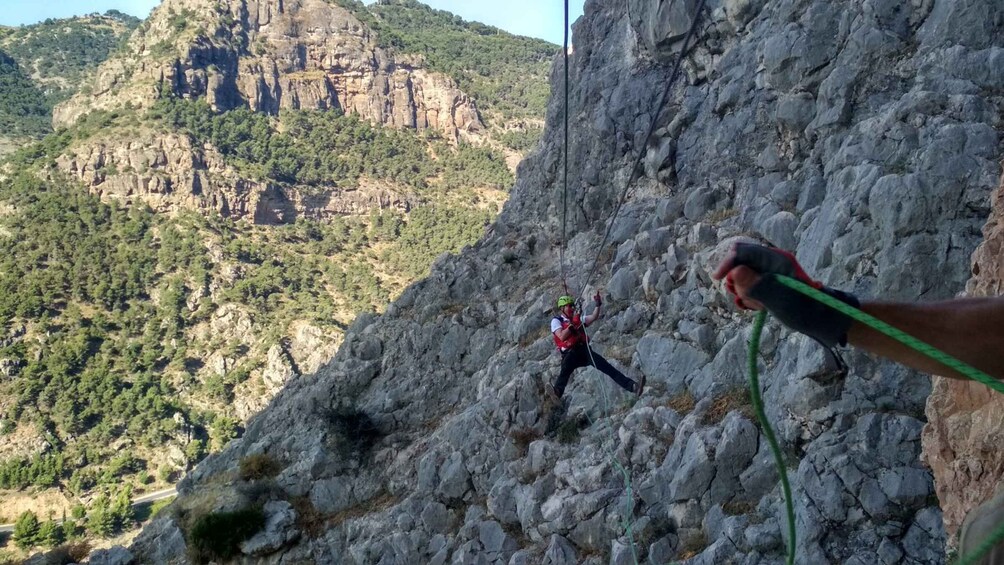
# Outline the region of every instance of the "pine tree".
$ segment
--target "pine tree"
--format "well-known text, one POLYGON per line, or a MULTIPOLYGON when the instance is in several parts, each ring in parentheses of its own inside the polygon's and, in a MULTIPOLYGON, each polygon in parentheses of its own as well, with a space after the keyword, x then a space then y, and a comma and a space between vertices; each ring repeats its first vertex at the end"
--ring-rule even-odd
POLYGON ((65 539, 64 531, 54 520, 48 520, 41 524, 38 530, 37 539, 39 543, 51 548, 61 544, 65 539))
POLYGON ((15 524, 13 534, 13 539, 18 547, 22 549, 28 549, 38 544, 39 540, 39 523, 37 515, 34 512, 26 511, 19 516, 15 524))

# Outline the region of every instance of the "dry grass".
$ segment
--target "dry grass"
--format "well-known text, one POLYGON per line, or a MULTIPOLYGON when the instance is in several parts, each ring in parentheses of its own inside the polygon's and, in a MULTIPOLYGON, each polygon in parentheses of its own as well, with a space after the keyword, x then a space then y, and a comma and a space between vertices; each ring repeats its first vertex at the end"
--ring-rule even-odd
POLYGON ((387 491, 355 506, 342 511, 332 516, 327 522, 329 527, 339 526, 346 521, 382 511, 398 503, 400 499, 387 491))
POLYGON ((547 324, 542 324, 539 328, 533 331, 529 332, 520 339, 519 344, 520 348, 524 348, 528 347, 534 343, 550 334, 550 330, 547 324))
POLYGON ((689 559, 697 555, 707 548, 708 544, 705 534, 703 532, 686 540, 686 543, 681 547, 678 559, 683 560, 689 559))
POLYGON ((707 222, 713 224, 717 224, 738 214, 738 210, 735 208, 727 208, 713 211, 706 217, 707 222))
POLYGON ((530 444, 535 441, 541 438, 542 434, 538 431, 531 428, 520 429, 512 430, 509 435, 518 449, 519 449, 524 456, 527 452, 530 444))
POLYGON ((714 397, 710 408, 703 416, 702 423, 707 424, 717 423, 723 421, 727 414, 735 410, 740 410, 746 418, 752 419, 754 415, 746 390, 741 388, 736 388, 727 391, 714 397))
POLYGON ((673 396, 667 401, 666 406, 671 409, 682 415, 688 414, 693 411, 696 404, 694 397, 689 391, 685 391, 673 396))
POLYGON ((733 500, 722 505, 722 510, 726 515, 735 516, 751 514, 755 509, 755 505, 752 502, 733 500))
POLYGON ((459 303, 455 303, 443 307, 441 313, 445 316, 452 316, 460 313, 466 308, 466 304, 459 303))
POLYGON ((273 478, 281 472, 282 467, 277 460, 268 454, 260 453, 250 455, 243 458, 239 461, 239 476, 241 480, 248 481, 259 480, 265 478, 273 478))
POLYGON ((310 538, 316 538, 322 535, 327 531, 325 518, 313 505, 308 496, 301 496, 297 497, 293 497, 290 502, 296 512, 296 525, 310 538))

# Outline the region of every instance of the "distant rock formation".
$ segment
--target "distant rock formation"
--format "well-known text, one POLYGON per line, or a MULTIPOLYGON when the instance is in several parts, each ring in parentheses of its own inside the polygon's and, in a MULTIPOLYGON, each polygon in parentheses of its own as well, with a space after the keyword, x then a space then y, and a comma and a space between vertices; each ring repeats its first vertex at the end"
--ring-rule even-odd
POLYGON ((426 70, 418 57, 395 55, 378 47, 371 31, 350 12, 325 0, 230 0, 223 2, 203 0, 165 0, 129 41, 128 48, 102 65, 90 88, 54 109, 54 125, 67 126, 90 110, 121 108, 130 103, 138 108, 148 107, 163 93, 192 99, 204 96, 217 111, 244 106, 261 112, 276 113, 281 109, 341 109, 380 124, 396 127, 438 130, 451 139, 458 139, 483 129, 475 104, 448 76, 426 70))

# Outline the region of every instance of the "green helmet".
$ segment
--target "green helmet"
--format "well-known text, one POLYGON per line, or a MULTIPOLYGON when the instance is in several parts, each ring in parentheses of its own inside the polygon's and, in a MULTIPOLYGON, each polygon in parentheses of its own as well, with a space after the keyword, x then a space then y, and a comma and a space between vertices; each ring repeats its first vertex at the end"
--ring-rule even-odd
POLYGON ((563 295, 558 298, 557 303, 557 308, 562 308, 567 305, 571 305, 575 303, 575 299, 571 296, 567 295, 563 295))

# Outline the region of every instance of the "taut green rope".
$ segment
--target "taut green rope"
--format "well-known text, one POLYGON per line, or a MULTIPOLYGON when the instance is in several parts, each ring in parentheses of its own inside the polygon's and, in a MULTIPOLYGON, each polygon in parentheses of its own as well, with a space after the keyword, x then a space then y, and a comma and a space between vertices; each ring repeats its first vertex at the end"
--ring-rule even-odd
POLYGON ((749 387, 751 398, 757 417, 770 446, 780 477, 785 500, 788 528, 788 547, 786 564, 794 565, 795 544, 796 540, 795 521, 791 490, 783 457, 778 442, 765 414, 760 390, 757 361, 762 331, 767 317, 767 311, 762 311, 756 316, 750 339, 748 363, 749 371, 749 387))
MULTIPOLYGON (((1004 383, 940 350, 868 314, 795 279, 778 275, 772 275, 782 284, 822 303, 932 359, 975 381, 979 382, 1000 393, 1004 393, 1004 383)), ((795 523, 790 490, 786 470, 776 439, 763 411, 763 404, 760 395, 757 362, 761 334, 767 314, 764 310, 756 316, 751 337, 749 353, 750 391, 756 413, 770 444, 781 479, 786 501, 789 536, 787 563, 793 565, 795 542, 795 523)), ((1001 525, 973 551, 955 561, 955 565, 973 565, 1004 539, 1004 524, 1001 525)))

